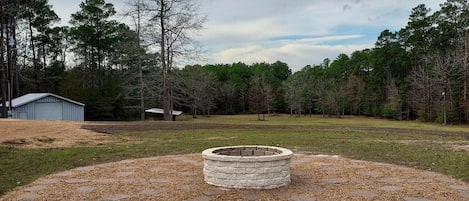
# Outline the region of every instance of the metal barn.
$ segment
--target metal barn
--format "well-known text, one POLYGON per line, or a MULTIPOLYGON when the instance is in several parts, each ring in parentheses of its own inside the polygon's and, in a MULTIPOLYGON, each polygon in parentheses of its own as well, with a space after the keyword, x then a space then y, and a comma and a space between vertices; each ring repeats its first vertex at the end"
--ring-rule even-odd
MULTIPOLYGON (((163 118, 164 110, 160 108, 153 108, 145 110, 145 112, 150 114, 149 117, 155 120, 162 120, 163 118)), ((172 120, 175 121, 177 116, 181 115, 184 112, 180 111, 172 110, 171 112, 172 116, 172 120)))
MULTIPOLYGON (((12 118, 20 119, 41 120, 59 120, 80 121, 84 121, 84 108, 85 104, 65 98, 55 94, 49 93, 30 93, 23 96, 16 98, 12 100, 11 112, 12 118)), ((9 107, 9 103, 7 101, 7 107, 9 107)))

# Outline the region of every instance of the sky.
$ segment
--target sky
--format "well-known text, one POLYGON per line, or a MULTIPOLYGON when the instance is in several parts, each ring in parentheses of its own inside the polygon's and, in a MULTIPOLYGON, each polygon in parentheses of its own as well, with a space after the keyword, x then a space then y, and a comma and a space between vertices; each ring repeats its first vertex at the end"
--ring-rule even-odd
MULTIPOLYGON (((294 73, 307 65, 313 65, 320 64, 326 58, 333 60, 341 53, 350 54, 355 51, 373 47, 379 34, 386 29, 397 31, 406 26, 411 10, 419 4, 424 4, 433 11, 439 10, 439 6, 445 0, 196 0, 200 5, 200 13, 207 16, 204 28, 193 38, 199 42, 205 52, 204 60, 192 61, 192 64, 229 64, 237 62, 242 62, 249 64, 260 62, 272 63, 279 61, 287 63, 294 73)), ((49 0, 54 10, 62 20, 61 24, 67 24, 71 14, 79 10, 80 0, 49 0)), ((113 3, 118 14, 125 9, 127 0, 107 0, 106 2, 113 3)), ((125 19, 117 17, 118 21, 125 22, 125 19)))

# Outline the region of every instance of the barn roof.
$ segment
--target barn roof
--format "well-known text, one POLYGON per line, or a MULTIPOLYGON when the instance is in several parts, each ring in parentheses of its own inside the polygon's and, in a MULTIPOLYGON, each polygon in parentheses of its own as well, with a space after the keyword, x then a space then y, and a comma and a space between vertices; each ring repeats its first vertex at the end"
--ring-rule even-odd
MULTIPOLYGON (((16 98, 12 100, 12 107, 18 107, 37 100, 48 96, 53 96, 53 97, 67 101, 81 106, 85 106, 85 104, 66 98, 55 94, 49 93, 30 93, 16 98)), ((9 105, 9 101, 8 102, 7 100, 6 105, 9 105)))
MULTIPOLYGON (((158 114, 162 114, 164 113, 163 109, 157 108, 153 108, 145 110, 145 112, 150 113, 158 114)), ((172 110, 172 115, 176 115, 176 116, 181 114, 184 112, 180 111, 172 110)))

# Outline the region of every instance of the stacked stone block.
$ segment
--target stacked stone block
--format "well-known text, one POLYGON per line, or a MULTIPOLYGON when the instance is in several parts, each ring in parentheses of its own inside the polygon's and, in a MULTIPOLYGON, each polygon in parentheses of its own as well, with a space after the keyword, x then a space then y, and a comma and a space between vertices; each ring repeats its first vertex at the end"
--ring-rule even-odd
POLYGON ((270 189, 288 185, 290 182, 290 159, 293 153, 287 149, 277 147, 261 146, 237 146, 233 147, 225 147, 209 149, 203 152, 204 162, 204 178, 207 183, 213 185, 230 188, 261 189, 270 189))

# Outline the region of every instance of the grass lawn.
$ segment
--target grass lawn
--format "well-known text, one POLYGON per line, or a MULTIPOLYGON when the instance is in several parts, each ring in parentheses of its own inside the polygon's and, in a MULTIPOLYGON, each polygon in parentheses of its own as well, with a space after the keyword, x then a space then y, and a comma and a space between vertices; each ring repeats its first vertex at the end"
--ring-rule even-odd
MULTIPOLYGON (((267 121, 257 121, 257 115, 238 115, 236 116, 219 116, 183 121, 183 125, 194 124, 219 124, 219 127, 198 127, 192 130, 168 129, 125 133, 111 136, 113 138, 126 139, 129 143, 111 143, 96 147, 77 147, 54 149, 19 149, 12 147, 0 147, 0 195, 15 187, 29 183, 41 176, 76 167, 132 158, 150 157, 160 155, 198 153, 210 147, 247 144, 273 145, 288 148, 297 153, 339 155, 350 158, 395 164, 438 172, 469 182, 469 151, 456 151, 454 147, 469 144, 469 127, 463 126, 445 126, 415 122, 393 121, 360 117, 334 118, 324 118, 320 116, 294 118, 287 115, 283 115, 276 117, 267 117, 267 121), (411 133, 395 133, 377 129, 378 128, 392 128, 411 129, 416 131, 411 133), (347 130, 316 130, 314 126, 347 127, 347 130), (441 131, 442 135, 425 134, 417 131, 441 131), (459 132, 458 136, 451 136, 444 133, 459 132), (223 125, 240 125, 227 128, 223 125), (250 127, 246 125, 263 125, 258 127, 250 127), (358 127, 370 129, 353 130, 358 127)), ((177 128, 182 125, 175 121, 173 126, 177 128)))
MULTIPOLYGON (((469 125, 458 125, 444 126, 440 124, 432 123, 427 123, 416 121, 402 121, 373 118, 358 116, 344 116, 339 118, 329 117, 324 117, 321 115, 303 116, 298 118, 287 115, 282 115, 270 117, 266 115, 266 121, 257 121, 257 115, 233 115, 231 116, 214 116, 210 118, 206 118, 198 119, 197 121, 206 123, 213 122, 228 124, 239 124, 243 125, 247 124, 252 125, 280 125, 287 126, 285 125, 298 126, 322 126, 355 127, 386 128, 397 128, 406 129, 427 130, 439 131, 458 132, 467 132, 469 136, 469 125)), ((183 118, 187 120, 187 117, 183 118)))

